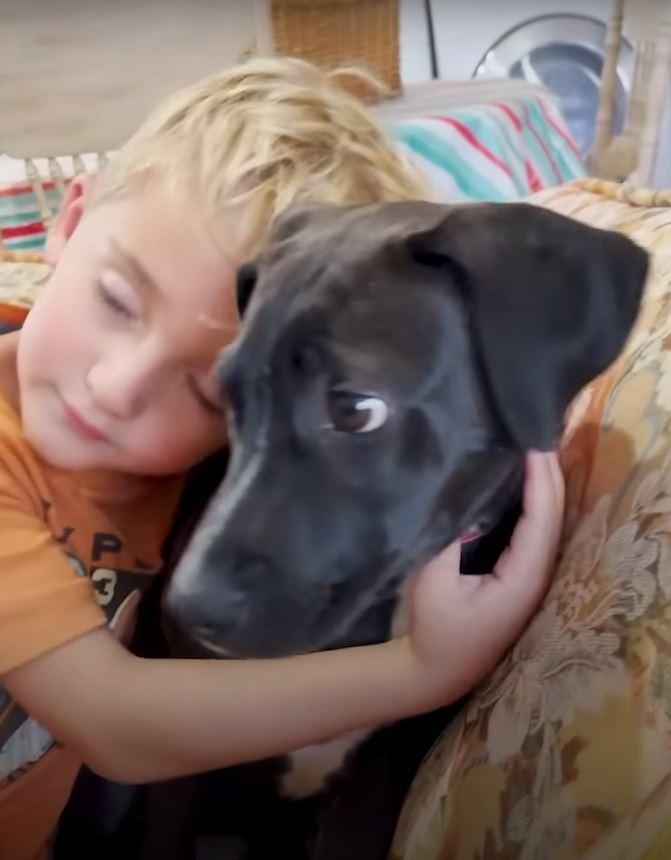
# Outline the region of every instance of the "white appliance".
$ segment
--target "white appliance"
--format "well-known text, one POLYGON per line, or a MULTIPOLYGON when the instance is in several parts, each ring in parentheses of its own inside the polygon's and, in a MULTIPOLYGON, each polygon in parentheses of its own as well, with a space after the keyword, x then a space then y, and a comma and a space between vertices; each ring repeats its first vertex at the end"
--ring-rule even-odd
MULTIPOLYGON (((555 93, 565 118, 581 151, 586 154, 591 144, 597 102, 606 23, 611 13, 612 0, 430 0, 438 77, 445 79, 515 77, 542 84, 555 93)), ((613 125, 617 131, 622 126, 631 77, 633 50, 627 41, 625 37, 620 57, 613 125)), ((416 0, 418 13, 424 0, 416 0)))
MULTIPOLYGON (((538 16, 558 13, 590 16, 606 24, 611 12, 612 0, 430 0, 440 78, 471 78, 477 66, 489 48, 507 32, 518 28, 525 22, 538 16)), ((423 0, 418 0, 417 7, 423 6, 423 0)))

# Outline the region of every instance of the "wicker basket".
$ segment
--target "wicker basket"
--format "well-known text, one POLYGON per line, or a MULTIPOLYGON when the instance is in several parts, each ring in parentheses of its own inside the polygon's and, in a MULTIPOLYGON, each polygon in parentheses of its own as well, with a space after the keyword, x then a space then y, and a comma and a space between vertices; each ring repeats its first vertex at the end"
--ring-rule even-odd
MULTIPOLYGON (((298 56, 311 61, 324 69, 352 66, 366 69, 386 87, 390 94, 398 94, 401 89, 399 66, 399 19, 398 0, 272 0, 270 7, 270 21, 275 52, 279 54, 298 56)), ((373 96, 372 90, 353 78, 351 84, 344 82, 347 87, 368 100, 373 96)))

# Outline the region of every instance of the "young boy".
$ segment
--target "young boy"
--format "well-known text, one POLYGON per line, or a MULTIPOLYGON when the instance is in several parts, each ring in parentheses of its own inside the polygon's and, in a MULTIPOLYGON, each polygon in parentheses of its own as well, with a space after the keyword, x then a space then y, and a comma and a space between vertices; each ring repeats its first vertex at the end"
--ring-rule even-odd
POLYGON ((73 182, 47 246, 52 275, 20 332, 0 337, 0 683, 0 858, 28 860, 41 856, 82 761, 107 777, 127 782, 157 780, 277 754, 354 729, 407 716, 458 698, 488 672, 515 638, 543 594, 556 546, 562 504, 561 481, 554 458, 534 454, 529 460, 525 515, 496 577, 475 581, 458 577, 458 547, 450 548, 419 575, 413 592, 410 636, 383 645, 270 661, 149 661, 133 657, 124 647, 140 591, 161 564, 159 549, 169 528, 185 472, 224 443, 227 435, 212 366, 219 350, 234 338, 239 324, 234 294, 235 266, 262 247, 275 216, 297 200, 359 202, 421 197, 422 187, 356 103, 309 65, 296 61, 258 60, 209 78, 166 101, 109 163, 91 188, 82 179, 73 182))

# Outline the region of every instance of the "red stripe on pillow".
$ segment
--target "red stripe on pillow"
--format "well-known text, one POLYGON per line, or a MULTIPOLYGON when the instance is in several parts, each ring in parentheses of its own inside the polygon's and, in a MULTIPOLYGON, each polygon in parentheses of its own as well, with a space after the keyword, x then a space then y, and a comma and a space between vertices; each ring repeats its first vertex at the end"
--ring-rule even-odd
POLYGON ((34 222, 17 227, 2 227, 2 234, 4 238, 16 238, 43 233, 45 232, 45 228, 42 222, 34 222))
MULTIPOLYGON (((22 184, 18 185, 14 185, 7 187, 0 187, 0 197, 4 197, 17 196, 23 194, 29 194, 33 193, 33 187, 29 184, 22 184)), ((44 190, 51 190, 55 187, 53 182, 41 182, 42 186, 44 190)))

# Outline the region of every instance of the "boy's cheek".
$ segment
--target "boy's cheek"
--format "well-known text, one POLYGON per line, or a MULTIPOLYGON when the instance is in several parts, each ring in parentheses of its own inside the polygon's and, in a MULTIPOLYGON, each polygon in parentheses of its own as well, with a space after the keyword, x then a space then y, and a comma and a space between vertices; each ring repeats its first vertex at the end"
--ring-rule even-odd
MULTIPOLYGON (((22 335, 30 339, 32 348, 48 353, 55 354, 62 351, 67 352, 71 347, 73 336, 81 327, 76 325, 76 317, 73 317, 72 309, 73 305, 66 291, 50 291, 51 287, 47 285, 36 303, 27 318, 22 335)), ((88 309, 79 308, 82 312, 87 313, 88 309)))
POLYGON ((142 429, 138 434, 133 445, 135 458, 139 464, 144 463, 155 472, 165 473, 186 471, 216 451, 227 446, 228 439, 224 421, 200 420, 196 417, 192 423, 185 419, 177 428, 174 421, 167 418, 142 429))

